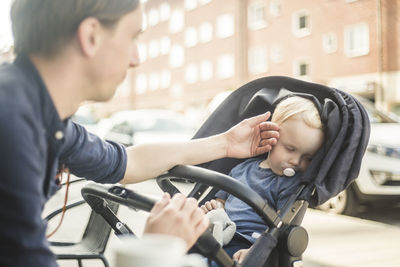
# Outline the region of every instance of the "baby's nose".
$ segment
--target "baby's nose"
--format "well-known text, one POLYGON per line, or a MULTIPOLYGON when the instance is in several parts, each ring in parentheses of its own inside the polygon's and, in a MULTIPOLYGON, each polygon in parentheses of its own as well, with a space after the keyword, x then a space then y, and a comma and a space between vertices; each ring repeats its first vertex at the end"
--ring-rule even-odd
POLYGON ((298 166, 300 162, 300 158, 298 157, 292 157, 289 161, 290 164, 294 167, 298 166))

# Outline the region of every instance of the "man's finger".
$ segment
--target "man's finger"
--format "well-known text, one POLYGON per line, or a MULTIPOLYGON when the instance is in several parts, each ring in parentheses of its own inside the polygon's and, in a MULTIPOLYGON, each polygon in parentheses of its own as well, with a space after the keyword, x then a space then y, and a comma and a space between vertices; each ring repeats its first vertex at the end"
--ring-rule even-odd
POLYGON ((280 135, 278 131, 272 130, 265 130, 260 132, 260 135, 262 139, 267 139, 274 138, 278 139, 280 135))
POLYGON ((185 202, 186 198, 183 194, 179 193, 178 193, 174 195, 171 200, 170 203, 178 209, 176 210, 181 210, 185 202))
POLYGON ((156 202, 151 211, 152 213, 157 214, 163 209, 167 206, 170 200, 170 195, 168 193, 164 193, 161 199, 160 200, 156 202))
POLYGON ((275 145, 277 143, 277 139, 275 138, 272 138, 268 139, 262 139, 260 142, 259 146, 263 147, 264 146, 270 145, 271 146, 275 145))
POLYGON ((201 221, 205 215, 203 210, 199 208, 197 208, 192 212, 191 219, 191 223, 194 225, 198 225, 201 221))
POLYGON ((266 122, 269 118, 271 115, 271 111, 270 113, 269 111, 265 113, 257 116, 252 117, 248 119, 247 119, 251 127, 261 124, 262 122, 266 122))
POLYGON ((189 218, 191 217, 193 212, 198 208, 197 200, 193 198, 187 198, 184 203, 181 210, 182 210, 183 215, 189 218))
POLYGON ((260 130, 263 131, 279 131, 280 128, 279 125, 273 122, 269 121, 261 121, 260 124, 260 130))
POLYGON ((203 217, 200 221, 196 226, 195 231, 196 235, 200 236, 201 234, 205 232, 209 225, 209 218, 207 216, 203 216, 203 217))

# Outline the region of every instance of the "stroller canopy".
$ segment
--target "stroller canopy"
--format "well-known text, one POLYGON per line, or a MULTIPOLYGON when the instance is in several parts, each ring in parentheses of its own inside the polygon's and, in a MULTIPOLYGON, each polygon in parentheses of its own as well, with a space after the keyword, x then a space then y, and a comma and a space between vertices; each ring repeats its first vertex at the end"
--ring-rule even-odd
MULTIPOLYGON (((243 119, 269 111, 273 112, 277 102, 290 95, 297 95, 311 99, 319 109, 325 129, 325 142, 315 156, 307 169, 300 178, 302 183, 307 185, 300 198, 309 202, 311 206, 317 206, 342 191, 358 176, 362 158, 367 146, 370 134, 370 125, 367 113, 357 99, 345 92, 322 85, 303 81, 287 77, 277 76, 271 76, 252 81, 244 85, 230 94, 225 100, 211 115, 195 135, 194 138, 201 138, 226 131, 243 119)), ((245 159, 236 159, 226 158, 199 165, 205 168, 228 174, 233 167, 245 159)))

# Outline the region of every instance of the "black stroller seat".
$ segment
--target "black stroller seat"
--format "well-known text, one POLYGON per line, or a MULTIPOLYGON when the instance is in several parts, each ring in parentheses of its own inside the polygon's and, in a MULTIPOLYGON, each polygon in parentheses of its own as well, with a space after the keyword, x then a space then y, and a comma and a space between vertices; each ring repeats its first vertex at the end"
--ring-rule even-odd
MULTIPOLYGON (((293 94, 309 98, 319 107, 321 117, 325 125, 325 142, 314 157, 309 166, 300 178, 301 182, 296 193, 292 195, 279 213, 272 208, 255 192, 227 175, 233 167, 247 159, 236 159, 228 158, 217 160, 196 166, 177 166, 157 179, 158 183, 163 190, 173 194, 180 191, 170 182, 170 178, 178 177, 192 180, 197 183, 188 195, 199 199, 201 204, 214 197, 216 191, 223 190, 240 199, 253 208, 268 226, 268 230, 261 235, 252 247, 241 266, 295 266, 301 262, 301 257, 307 245, 308 237, 306 231, 299 225, 308 205, 317 206, 345 189, 358 175, 362 158, 368 143, 370 128, 368 117, 364 109, 358 101, 350 95, 336 89, 287 77, 274 76, 263 78, 247 83, 232 93, 211 115, 195 135, 194 138, 200 138, 224 132, 245 118, 274 110, 274 103, 287 96, 293 94)), ((91 198, 102 198, 140 209, 150 210, 154 202, 129 190, 116 186, 106 187, 98 185, 89 185, 81 191, 90 206, 91 198)), ((198 240, 195 250, 216 261, 220 266, 239 266, 222 249, 210 234, 205 234, 198 240)))

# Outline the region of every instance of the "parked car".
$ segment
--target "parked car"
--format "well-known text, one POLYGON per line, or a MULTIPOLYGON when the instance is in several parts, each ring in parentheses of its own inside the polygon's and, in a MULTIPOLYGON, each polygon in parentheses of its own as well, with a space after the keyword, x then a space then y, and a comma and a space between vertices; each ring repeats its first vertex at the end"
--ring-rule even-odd
POLYGON ((357 97, 366 109, 368 113, 371 124, 371 134, 368 147, 363 159, 359 176, 348 188, 317 208, 337 214, 343 214, 352 215, 356 214, 361 206, 397 203, 400 199, 400 119, 392 113, 387 113, 377 110, 371 102, 361 97, 357 97))
POLYGON ((122 144, 126 146, 129 146, 142 143, 160 141, 166 141, 189 140, 193 135, 195 131, 186 121, 183 115, 172 111, 159 109, 148 109, 146 110, 129 110, 117 112, 110 118, 111 124, 110 130, 106 133, 104 138, 107 140, 111 140, 122 144))

